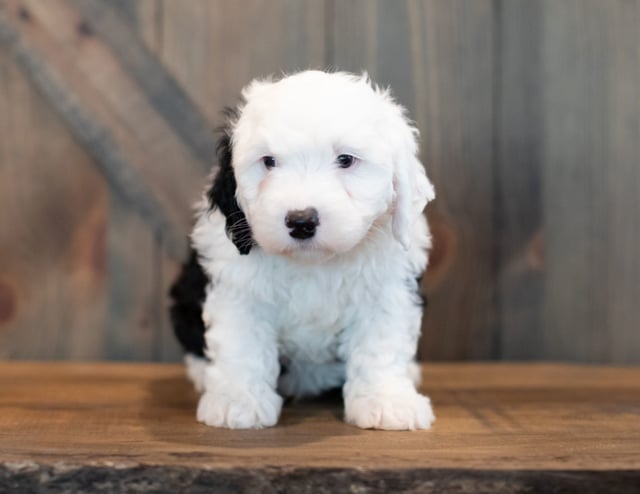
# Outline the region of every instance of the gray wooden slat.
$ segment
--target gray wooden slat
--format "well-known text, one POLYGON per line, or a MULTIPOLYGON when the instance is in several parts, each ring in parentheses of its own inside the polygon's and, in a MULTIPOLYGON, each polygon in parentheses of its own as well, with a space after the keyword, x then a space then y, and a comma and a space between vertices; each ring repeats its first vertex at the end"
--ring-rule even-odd
POLYGON ((105 318, 106 334, 105 356, 111 360, 154 360, 156 343, 155 336, 159 309, 156 300, 156 292, 159 273, 155 261, 161 247, 155 240, 154 234, 127 201, 116 193, 112 192, 109 199, 109 224, 107 234, 107 314, 105 318))
POLYGON ((149 49, 155 53, 162 44, 162 39, 164 7, 163 0, 117 0, 111 3, 118 11, 132 29, 138 33, 140 39, 146 46, 149 49))
POLYGON ((611 7, 611 59, 613 72, 610 83, 611 91, 608 96, 612 115, 609 125, 611 140, 609 147, 615 167, 608 180, 607 188, 610 204, 607 233, 611 250, 608 256, 614 261, 614 267, 608 271, 609 299, 609 314, 608 327, 612 328, 607 361, 626 364, 640 364, 640 235, 640 2, 617 2, 611 7))
MULTIPOLYGON (((183 351, 174 334, 173 327, 169 318, 168 305, 169 299, 168 295, 170 287, 178 275, 182 265, 162 254, 165 251, 161 248, 156 251, 156 255, 154 259, 155 273, 157 272, 154 298, 156 306, 155 325, 155 334, 156 344, 154 348, 154 359, 159 361, 170 362, 177 362, 182 360, 183 356, 183 351)), ((156 240, 161 247, 163 240, 164 239, 160 238, 156 240)))
POLYGON ((110 8, 115 9, 119 12, 120 15, 130 23, 134 25, 138 23, 138 13, 140 6, 140 0, 108 0, 104 2, 109 4, 110 8))
POLYGON ((506 359, 527 359, 539 357, 542 347, 542 331, 543 247, 541 190, 542 172, 540 152, 542 125, 542 63, 541 59, 542 3, 534 1, 510 0, 497 2, 495 6, 496 25, 495 38, 497 69, 494 91, 495 97, 495 162, 496 170, 495 211, 496 258, 498 274, 498 308, 500 320, 500 357, 506 359))
POLYGON ((640 181, 640 15, 638 2, 618 1, 569 1, 543 3, 543 70, 544 104, 543 151, 545 244, 544 327, 542 357, 590 361, 640 362, 640 265, 636 257, 640 249, 640 231, 638 224, 640 181))
POLYGON ((351 0, 332 3, 331 17, 328 22, 327 29, 327 38, 329 42, 330 50, 328 54, 327 63, 332 68, 354 72, 366 70, 373 76, 378 76, 377 66, 378 56, 377 52, 378 10, 379 2, 367 0, 351 0))
MULTIPOLYGON (((312 0, 271 0, 267 2, 260 0, 193 0, 185 3, 166 0, 161 5, 162 34, 158 37, 160 45, 150 47, 175 76, 209 119, 218 125, 223 107, 237 104, 241 88, 255 77, 264 77, 313 67, 320 68, 326 66, 325 49, 326 2, 312 0)), ((145 32, 156 22, 153 17, 157 9, 146 9, 140 19, 145 32)))

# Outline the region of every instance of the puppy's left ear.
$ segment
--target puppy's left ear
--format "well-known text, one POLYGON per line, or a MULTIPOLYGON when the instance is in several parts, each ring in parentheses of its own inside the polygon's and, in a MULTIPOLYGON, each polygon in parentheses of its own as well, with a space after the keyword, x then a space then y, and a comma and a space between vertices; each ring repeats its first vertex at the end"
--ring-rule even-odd
POLYGON ((392 221, 392 227, 395 238, 402 244, 405 249, 409 249, 411 236, 410 234, 413 223, 418 215, 422 212, 427 203, 435 198, 435 193, 433 185, 428 179, 424 167, 417 157, 418 149, 416 141, 417 130, 411 127, 407 122, 403 122, 402 137, 398 144, 394 158, 394 173, 393 182, 395 194, 395 202, 392 221))
POLYGON ((220 139, 218 146, 218 154, 219 166, 212 184, 206 195, 211 209, 218 208, 225 217, 225 228, 227 235, 241 255, 248 255, 254 243, 251 230, 244 213, 237 202, 236 195, 237 185, 232 164, 231 131, 226 129, 220 139))

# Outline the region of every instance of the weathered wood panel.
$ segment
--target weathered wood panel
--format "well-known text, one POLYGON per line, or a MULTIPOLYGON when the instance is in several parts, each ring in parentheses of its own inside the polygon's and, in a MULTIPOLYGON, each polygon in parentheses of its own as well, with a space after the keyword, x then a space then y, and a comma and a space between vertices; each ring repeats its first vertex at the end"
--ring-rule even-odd
POLYGON ((196 191, 204 174, 204 168, 166 122, 165 115, 154 106, 154 98, 149 96, 107 45, 95 35, 90 23, 68 2, 42 2, 27 0, 5 0, 0 11, 3 35, 14 57, 64 118, 74 134, 85 146, 105 175, 138 209, 156 229, 165 233, 171 254, 177 257, 184 253, 184 238, 189 220, 189 208, 184 206, 196 191))
POLYGON ((45 359, 56 358, 102 358, 105 338, 103 320, 106 308, 106 273, 107 187, 91 160, 73 139, 43 97, 35 92, 20 69, 4 50, 0 51, 0 358, 24 357, 45 359))
MULTIPOLYGON (((152 56, 145 53, 143 45, 127 34, 126 27, 115 22, 108 6, 87 0, 74 3, 82 8, 78 13, 71 3, 60 4, 32 2, 8 2, 1 5, 3 41, 39 90, 43 91, 75 135, 97 161, 89 166, 98 165, 110 182, 110 219, 108 227, 107 289, 101 300, 108 312, 99 315, 104 324, 96 324, 98 333, 106 325, 107 333, 98 356, 110 358, 159 358, 164 353, 161 336, 165 315, 165 287, 158 286, 165 251, 178 257, 189 227, 191 196, 198 190, 207 168, 204 155, 214 149, 214 140, 202 119, 152 56), (95 34, 103 36, 112 44, 107 46, 95 34), (172 135, 177 127, 188 134, 172 135), (166 205, 170 219, 161 212, 166 205), (138 218, 139 212, 144 216, 145 223, 138 218), (127 43, 126 49, 115 42, 127 43)), ((65 357, 65 349, 51 350, 51 356, 65 357)), ((60 329, 52 321, 47 331, 55 333, 60 329)), ((75 357, 89 358, 97 356, 80 352, 75 357)), ((33 356, 27 351, 22 356, 33 356)))
POLYGON ((477 358, 548 358, 626 362, 640 362, 640 227, 637 216, 640 211, 640 1, 452 1, 445 0, 343 1, 124 0, 0 0, 1 67, 0 97, 0 219, 0 351, 2 356, 144 359, 176 359, 179 355, 166 317, 166 291, 175 274, 190 222, 189 204, 197 197, 206 171, 213 163, 211 129, 219 123, 220 109, 235 102, 241 87, 254 77, 311 67, 369 71, 377 82, 391 85, 400 102, 408 107, 422 133, 422 157, 437 188, 439 198, 427 209, 436 242, 424 286, 430 297, 420 355, 430 359, 477 358), (47 105, 54 107, 88 154, 76 145, 47 105), (74 327, 93 322, 96 332, 76 334, 74 327), (22 73, 46 98, 33 94, 22 73), (108 183, 93 171, 98 166, 108 183), (18 203, 25 218, 18 222, 18 203), (75 266, 96 261, 93 268, 75 266), (47 155, 47 168, 37 157, 47 155))
MULTIPOLYGON (((177 361, 182 355, 169 322, 166 304, 168 290, 179 269, 179 260, 167 255, 167 238, 162 232, 145 223, 127 197, 113 192, 110 199, 109 264, 109 283, 107 334, 108 338, 107 357, 112 359, 177 361)), ((138 9, 153 7, 150 3, 123 2, 114 6, 97 0, 79 0, 74 3, 99 35, 103 37, 128 71, 144 89, 148 99, 182 140, 187 144, 205 172, 212 166, 215 149, 212 127, 194 107, 188 96, 139 37, 146 37, 139 20, 138 9), (132 22, 123 22, 123 18, 132 22)), ((185 198, 184 209, 189 210, 194 197, 185 198)), ((147 43, 153 47, 157 40, 149 38, 147 43)), ((174 168, 179 169, 181 164, 173 163, 174 168)))
MULTIPOLYGON (((495 356, 496 327, 494 297, 495 287, 493 201, 493 96, 494 72, 493 35, 494 25, 492 3, 488 1, 461 2, 434 2, 417 5, 410 15, 421 17, 414 30, 423 35, 422 65, 417 59, 416 82, 417 120, 424 130, 424 159, 431 172, 441 199, 432 215, 435 232, 452 232, 449 236, 441 235, 453 252, 443 251, 441 258, 446 261, 448 256, 453 256, 449 271, 432 290, 432 305, 425 318, 423 355, 430 358, 450 359, 489 358, 495 356)), ((414 47, 415 58, 420 57, 420 51, 414 47)), ((413 43, 420 47, 420 38, 413 43)))
POLYGON ((162 313, 161 298, 158 297, 160 271, 157 258, 163 254, 154 234, 135 211, 118 194, 111 194, 109 202, 109 222, 107 236, 107 263, 108 281, 105 353, 107 358, 117 360, 153 360, 158 358, 157 346, 160 323, 159 318, 162 313))
POLYGON ((145 33, 161 28, 160 34, 155 35, 157 45, 151 47, 182 84, 212 122, 219 122, 221 109, 237 102, 241 88, 254 78, 309 68, 322 68, 326 65, 325 50, 325 8, 328 3, 309 0, 294 1, 284 0, 247 0, 240 2, 232 0, 193 0, 187 3, 167 0, 155 4, 152 10, 147 3, 139 18, 145 33))
POLYGON ((541 357, 594 361, 638 362, 640 358, 640 223, 640 32, 640 3, 635 1, 580 1, 544 2, 542 42, 543 76, 543 138, 542 155, 545 246, 544 317, 541 357))
POLYGON ((381 85, 390 85, 399 101, 408 107, 421 132, 422 158, 437 189, 437 199, 428 211, 435 239, 433 262, 424 284, 430 301, 424 322, 420 355, 429 359, 488 358, 494 356, 495 321, 494 306, 494 256, 492 125, 494 72, 493 67, 493 3, 489 1, 467 2, 432 1, 372 2, 363 0, 355 2, 336 2, 334 9, 332 64, 346 70, 357 71, 367 70, 381 85))
MULTIPOLYGON (((185 143, 202 168, 208 171, 211 158, 215 153, 215 142, 211 134, 211 128, 209 123, 193 104, 184 90, 154 56, 150 54, 136 32, 128 27, 110 4, 100 0, 73 0, 73 3, 91 28, 106 41, 127 73, 136 81, 153 108, 171 128, 178 138, 185 143)), ((187 163, 183 163, 181 167, 186 167, 187 163)), ((173 157, 167 156, 168 160, 173 157)), ((133 5, 128 8, 133 9, 133 5)))
POLYGON ((542 193, 541 139, 542 125, 542 63, 541 59, 542 3, 537 1, 515 0, 496 3, 494 14, 495 20, 494 31, 496 66, 494 85, 494 155, 495 183, 494 224, 496 269, 498 273, 496 305, 500 330, 497 356, 506 359, 540 358, 542 346, 542 297, 544 260, 543 256, 542 193))

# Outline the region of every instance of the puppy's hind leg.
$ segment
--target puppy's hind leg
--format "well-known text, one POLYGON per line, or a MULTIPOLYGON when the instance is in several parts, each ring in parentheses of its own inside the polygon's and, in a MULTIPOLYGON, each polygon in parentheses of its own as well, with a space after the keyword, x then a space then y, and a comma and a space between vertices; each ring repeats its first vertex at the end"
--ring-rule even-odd
POLYGON ((170 309, 170 316, 175 335, 185 351, 185 360, 187 375, 194 384, 196 391, 204 392, 204 370, 209 361, 205 356, 205 342, 204 338, 205 326, 202 316, 202 305, 205 299, 207 286, 209 279, 199 262, 197 251, 192 248, 188 261, 184 264, 180 275, 171 287, 170 294, 172 301, 170 309))
POLYGON ((187 353, 184 358, 188 378, 192 381, 195 389, 198 393, 204 392, 205 388, 204 384, 206 367, 210 364, 210 360, 206 358, 187 353))

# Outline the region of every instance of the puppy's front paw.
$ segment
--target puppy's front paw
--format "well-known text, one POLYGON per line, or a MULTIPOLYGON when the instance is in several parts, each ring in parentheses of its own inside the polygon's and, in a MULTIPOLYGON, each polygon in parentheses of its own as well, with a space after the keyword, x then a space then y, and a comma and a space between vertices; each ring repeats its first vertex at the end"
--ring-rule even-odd
POLYGON ((266 385, 253 392, 242 390, 215 390, 205 392, 200 399, 197 411, 197 420, 210 426, 222 427, 234 429, 258 429, 275 425, 278 420, 282 405, 282 398, 266 385))
POLYGON ((347 422, 362 428, 369 429, 403 430, 428 429, 435 419, 430 400, 426 397, 412 390, 401 393, 384 393, 362 394, 350 397, 345 397, 345 418, 347 422))

